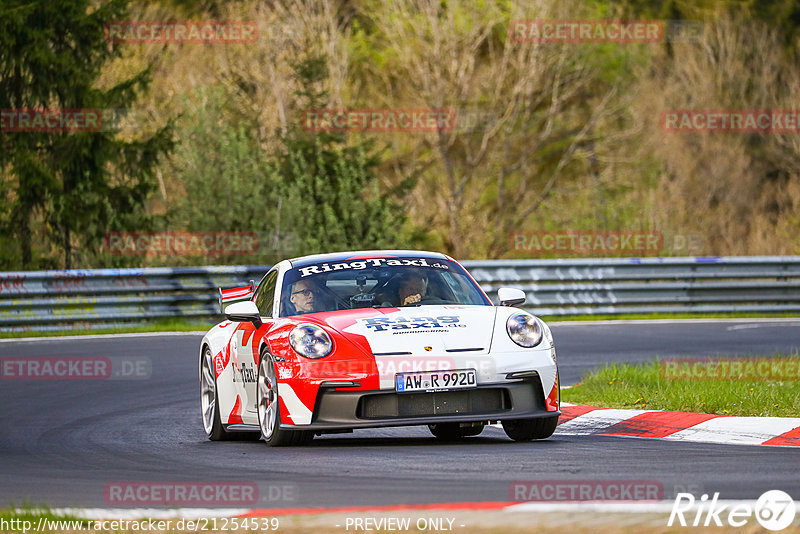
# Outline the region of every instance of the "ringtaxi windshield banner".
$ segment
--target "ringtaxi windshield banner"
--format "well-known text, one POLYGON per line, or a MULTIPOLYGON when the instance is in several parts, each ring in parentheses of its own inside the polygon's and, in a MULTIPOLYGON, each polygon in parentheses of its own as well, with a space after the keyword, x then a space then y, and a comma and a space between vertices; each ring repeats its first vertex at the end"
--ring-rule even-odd
POLYGON ((450 268, 446 261, 438 260, 433 260, 422 258, 367 258, 359 260, 338 262, 325 262, 309 266, 299 268, 300 277, 303 278, 314 274, 318 274, 342 270, 360 270, 377 267, 400 267, 435 268, 445 270, 450 268))

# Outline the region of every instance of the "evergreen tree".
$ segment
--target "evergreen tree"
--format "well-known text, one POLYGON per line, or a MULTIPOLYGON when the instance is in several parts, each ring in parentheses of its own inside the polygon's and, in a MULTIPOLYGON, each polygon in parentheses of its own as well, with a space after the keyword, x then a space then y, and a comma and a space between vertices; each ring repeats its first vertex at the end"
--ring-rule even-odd
POLYGON ((178 177, 185 193, 171 200, 167 221, 170 228, 182 228, 190 231, 237 232, 252 232, 258 235, 258 252, 245 257, 238 255, 226 256, 186 257, 185 262, 232 263, 270 264, 283 259, 293 251, 284 250, 282 241, 281 216, 283 201, 279 192, 280 179, 275 160, 257 140, 258 124, 255 119, 244 117, 230 118, 226 104, 231 96, 220 86, 212 86, 198 91, 184 101, 184 108, 192 110, 176 121, 176 134, 180 141, 167 171, 178 177))
MULTIPOLYGON (((42 247, 45 257, 34 260, 34 239, 31 228, 35 220, 42 222, 45 240, 60 252, 65 268, 71 268, 76 250, 92 251, 99 247, 106 232, 131 227, 141 229, 144 202, 153 187, 153 174, 159 157, 171 149, 170 129, 168 125, 150 136, 124 142, 108 129, 59 132, 55 131, 13 132, 7 126, 0 130, 0 176, 6 189, 5 200, 10 203, 6 224, 19 246, 19 261, 23 269, 48 266, 47 247, 42 247)), ((124 19, 128 0, 113 0, 99 6, 90 0, 66 0, 59 2, 20 0, 7 0, 0 10, 0 110, 106 110, 129 109, 136 99, 136 92, 148 86, 150 73, 149 68, 110 88, 97 88, 97 82, 108 61, 118 56, 122 45, 112 45, 105 40, 104 26, 107 21, 124 19)))
MULTIPOLYGON (((403 236, 406 219, 404 210, 391 198, 409 185, 404 183, 400 190, 384 192, 379 191, 377 169, 380 159, 371 140, 364 140, 348 145, 344 134, 337 132, 306 132, 298 121, 283 134, 284 151, 279 160, 284 194, 292 210, 290 214, 298 255, 343 250, 378 248, 398 248, 406 245, 403 236)), ((326 59, 320 56, 312 56, 301 61, 293 66, 299 89, 295 93, 295 106, 298 111, 326 108, 327 94, 321 86, 327 75, 326 59)))

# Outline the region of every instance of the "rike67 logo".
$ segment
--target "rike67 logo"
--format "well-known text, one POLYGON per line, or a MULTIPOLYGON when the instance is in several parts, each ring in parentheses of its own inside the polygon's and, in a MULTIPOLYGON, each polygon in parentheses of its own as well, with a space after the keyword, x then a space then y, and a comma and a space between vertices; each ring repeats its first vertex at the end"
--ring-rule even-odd
POLYGON ((754 514, 757 522, 764 528, 771 531, 777 531, 782 530, 791 525, 795 517, 796 507, 792 498, 786 493, 780 490, 771 490, 762 494, 753 507, 749 502, 724 503, 718 502, 719 492, 715 493, 710 501, 707 494, 703 494, 698 502, 691 493, 678 493, 674 502, 667 526, 671 527, 676 519, 681 526, 723 526, 726 520, 729 526, 738 527, 746 525, 754 514), (685 515, 689 517, 689 524, 685 515))

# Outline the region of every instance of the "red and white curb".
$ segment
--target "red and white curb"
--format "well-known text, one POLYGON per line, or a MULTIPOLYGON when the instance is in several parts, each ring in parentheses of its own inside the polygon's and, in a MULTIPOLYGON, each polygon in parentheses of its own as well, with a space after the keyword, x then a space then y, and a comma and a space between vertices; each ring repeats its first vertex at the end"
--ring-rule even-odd
POLYGON ((711 414, 669 411, 613 409, 598 407, 561 404, 562 415, 555 435, 604 435, 662 439, 676 441, 744 445, 800 446, 800 418, 723 416, 711 414))
MULTIPOLYGON (((525 511, 524 507, 518 508, 529 503, 498 501, 488 502, 461 502, 372 506, 275 508, 190 508, 186 507, 169 509, 141 508, 61 508, 48 511, 57 516, 65 515, 88 519, 119 520, 134 521, 143 518, 163 520, 235 517, 245 518, 252 517, 314 516, 346 514, 356 516, 367 514, 384 514, 454 512, 525 511)), ((579 506, 586 510, 595 510, 597 503, 559 503, 579 506)), ((651 510, 648 508, 637 511, 651 510)), ((637 503, 631 503, 636 508, 637 503)), ((538 503, 547 505, 552 503, 538 503)))
POLYGON ((48 511, 57 516, 65 515, 92 520, 123 520, 134 521, 144 518, 157 520, 235 517, 266 517, 338 515, 344 514, 356 516, 367 514, 396 514, 458 512, 532 512, 562 511, 651 513, 656 512, 668 512, 672 506, 672 501, 650 502, 628 501, 584 501, 554 502, 466 502, 384 506, 291 508, 266 509, 194 508, 155 509, 151 508, 115 509, 101 508, 59 508, 48 511))
MULTIPOLYGON (((275 518, 311 518, 335 527, 343 527, 341 517, 345 516, 356 517, 387 515, 394 516, 422 516, 432 517, 442 514, 460 514, 461 522, 479 523, 481 516, 492 524, 497 523, 498 513, 514 513, 507 516, 520 515, 523 519, 532 513, 560 512, 614 514, 668 514, 674 509, 675 503, 672 498, 659 501, 572 501, 465 502, 379 506, 292 508, 235 509, 229 508, 176 508, 168 510, 147 508, 129 509, 95 508, 91 509, 71 508, 52 509, 48 512, 57 516, 65 515, 92 520, 140 521, 144 518, 151 520, 204 519, 231 517, 246 518, 266 517, 275 518)), ((718 499, 716 505, 730 510, 743 504, 754 510, 757 505, 757 500, 736 500, 718 499)), ((691 506, 691 512, 699 512, 699 502, 691 506)), ((800 508, 800 501, 794 501, 795 508, 800 508)), ((690 522, 693 514, 689 512, 690 522)))

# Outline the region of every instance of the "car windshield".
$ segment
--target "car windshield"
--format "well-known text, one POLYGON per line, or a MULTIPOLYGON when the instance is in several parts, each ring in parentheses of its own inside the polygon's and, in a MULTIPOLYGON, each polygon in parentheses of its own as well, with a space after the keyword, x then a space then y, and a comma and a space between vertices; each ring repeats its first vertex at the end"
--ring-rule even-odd
POLYGON ((307 313, 371 307, 381 308, 446 304, 457 305, 492 305, 483 292, 460 265, 452 261, 428 258, 370 258, 339 261, 323 261, 290 269, 285 273, 281 294, 281 317, 307 313))

